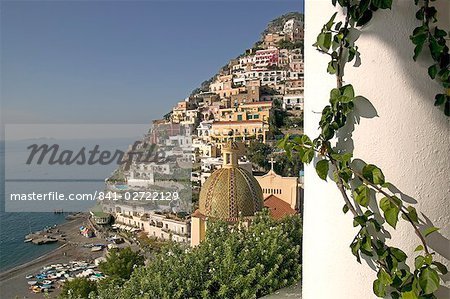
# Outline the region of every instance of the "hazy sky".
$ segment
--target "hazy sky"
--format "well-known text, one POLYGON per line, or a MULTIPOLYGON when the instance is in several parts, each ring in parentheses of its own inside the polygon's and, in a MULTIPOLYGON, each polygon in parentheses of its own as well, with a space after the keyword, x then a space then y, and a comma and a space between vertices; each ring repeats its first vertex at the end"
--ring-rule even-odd
POLYGON ((1 1, 1 96, 2 123, 148 123, 169 111, 174 103, 184 98, 203 81, 209 78, 223 65, 249 47, 257 40, 269 21, 282 14, 292 11, 304 11, 300 0, 290 1, 286 0, 196 1, 177 1, 1 1))

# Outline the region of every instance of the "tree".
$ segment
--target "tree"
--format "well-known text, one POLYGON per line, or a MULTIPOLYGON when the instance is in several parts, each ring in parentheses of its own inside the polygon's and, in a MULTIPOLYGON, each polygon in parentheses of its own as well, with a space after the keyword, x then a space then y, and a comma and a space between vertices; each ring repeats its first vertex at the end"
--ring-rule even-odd
POLYGON ((128 298, 250 298, 257 298, 273 292, 278 289, 295 283, 300 279, 301 265, 301 218, 297 215, 287 217, 278 222, 272 219, 267 210, 257 214, 248 227, 240 221, 234 224, 209 221, 206 239, 195 248, 190 248, 177 244, 172 244, 161 253, 157 255, 144 267, 140 267, 134 271, 129 281, 125 283, 120 293, 109 292, 109 297, 102 292, 98 296, 103 299, 128 298))
POLYGON ((272 152, 272 148, 266 144, 259 142, 254 141, 256 142, 251 142, 248 148, 247 152, 247 156, 250 161, 254 164, 267 170, 269 169, 268 157, 272 152))
POLYGON ((76 278, 72 280, 65 282, 61 292, 58 298, 63 299, 80 299, 91 298, 97 294, 97 285, 95 282, 91 281, 86 278, 76 278))
POLYGON ((123 249, 119 249, 111 250, 108 255, 105 262, 100 263, 99 268, 104 274, 111 276, 115 276, 124 279, 129 279, 132 273, 135 268, 144 264, 144 257, 139 253, 133 251, 129 246, 123 249))

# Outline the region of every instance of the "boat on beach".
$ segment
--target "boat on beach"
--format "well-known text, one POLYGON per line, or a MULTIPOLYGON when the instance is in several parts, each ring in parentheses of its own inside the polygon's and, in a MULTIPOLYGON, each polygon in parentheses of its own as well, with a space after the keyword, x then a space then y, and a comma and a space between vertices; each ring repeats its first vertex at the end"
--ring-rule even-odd
POLYGON ((41 287, 37 286, 32 286, 31 289, 32 292, 35 293, 41 293, 43 289, 41 287))

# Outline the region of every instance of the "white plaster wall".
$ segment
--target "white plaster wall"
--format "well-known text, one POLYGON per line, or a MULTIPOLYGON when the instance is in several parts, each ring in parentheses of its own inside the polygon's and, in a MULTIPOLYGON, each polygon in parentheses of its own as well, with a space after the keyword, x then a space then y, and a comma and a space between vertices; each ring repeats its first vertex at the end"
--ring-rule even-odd
MULTIPOLYGON (((353 134, 355 156, 381 167, 387 179, 405 194, 404 199, 417 201, 416 209, 428 216, 427 222, 441 228, 440 233, 429 236, 432 249, 438 252, 438 258, 449 267, 450 211, 450 127, 449 118, 433 105, 435 93, 440 92, 439 86, 428 78, 427 70, 430 60, 424 59, 415 64, 412 59, 413 47, 408 37, 417 23, 414 16, 416 10, 412 1, 400 0, 395 2, 391 11, 378 11, 371 23, 364 30, 358 44, 363 64, 358 68, 348 66, 345 80, 354 85, 356 93, 368 97, 377 111, 378 117, 361 119, 353 134)), ((353 228, 351 212, 346 215, 342 213, 343 200, 333 183, 326 183, 318 178, 313 167, 308 165, 305 170, 305 197, 303 267, 303 299, 342 298, 375 298, 372 292, 372 283, 376 275, 363 260, 363 265, 358 264, 348 248, 356 232, 353 228)), ((335 78, 325 72, 328 58, 315 50, 312 46, 320 30, 335 10, 330 0, 305 0, 305 130, 308 135, 316 137, 321 108, 328 103, 329 90, 335 86, 335 78)), ((401 219, 392 239, 387 243, 405 249, 409 255, 419 243, 410 226, 401 219)), ((441 14, 440 19, 447 23, 440 26, 450 30, 450 1, 438 0, 441 14)), ((450 298, 449 288, 443 288, 438 298, 450 298)), ((360 114, 370 113, 368 107, 358 107, 360 114)))

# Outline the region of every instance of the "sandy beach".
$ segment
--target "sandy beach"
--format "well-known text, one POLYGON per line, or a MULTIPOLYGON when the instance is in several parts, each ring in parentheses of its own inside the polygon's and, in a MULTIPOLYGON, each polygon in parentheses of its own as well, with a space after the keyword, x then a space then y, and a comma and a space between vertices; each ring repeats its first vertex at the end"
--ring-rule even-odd
MULTIPOLYGON (((105 240, 97 236, 92 238, 86 238, 79 233, 79 226, 88 224, 87 214, 57 226, 60 232, 67 236, 67 242, 59 242, 60 246, 56 249, 34 260, 0 273, 0 298, 4 299, 17 298, 44 298, 44 293, 34 294, 28 288, 26 275, 31 274, 35 274, 40 271, 43 267, 50 264, 67 263, 74 260, 81 261, 91 261, 98 257, 102 256, 105 252, 91 252, 90 248, 83 247, 83 245, 92 243, 96 244, 100 243, 105 244, 105 240)), ((49 292, 50 298, 56 298, 60 290, 56 288, 49 292)), ((1 253, 5 255, 10 253, 1 253)), ((43 246, 41 245, 33 245, 36 246, 43 246)))

